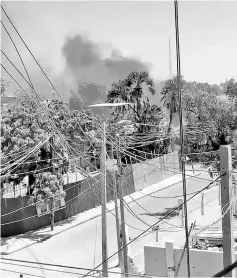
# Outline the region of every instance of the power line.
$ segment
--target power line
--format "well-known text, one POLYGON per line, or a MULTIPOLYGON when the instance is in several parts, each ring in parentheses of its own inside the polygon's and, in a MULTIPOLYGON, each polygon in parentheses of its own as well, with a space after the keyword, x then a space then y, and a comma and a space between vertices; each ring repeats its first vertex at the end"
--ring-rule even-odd
MULTIPOLYGON (((5 10, 1 4, 1 7, 3 11, 6 16, 17 33, 23 43, 35 61, 47 79, 56 93, 57 93, 63 103, 65 103, 56 89, 53 84, 50 80, 49 78, 40 65, 34 56, 25 42, 21 36, 13 23, 10 18, 7 14, 5 10)), ((86 135, 81 126, 79 122, 79 126, 83 133, 86 135)), ((86 136, 89 142, 92 144, 89 138, 86 136)), ((35 90, 34 92, 36 93, 35 90)), ((70 111, 69 108, 68 110, 70 111)), ((57 131, 57 128, 56 129, 57 131)))
POLYGON ((1 65, 2 67, 13 80, 22 90, 36 105, 37 106, 39 106, 42 110, 43 113, 47 115, 46 116, 49 120, 50 123, 51 121, 52 128, 56 130, 56 134, 57 132, 60 137, 61 135, 61 133, 60 132, 53 121, 51 120, 45 111, 45 106, 44 109, 40 106, 41 105, 35 102, 35 101, 24 89, 16 80, 7 70, 3 65, 1 62, 1 65))
POLYGON ((235 268, 237 267, 237 259, 234 263, 224 269, 213 276, 214 277, 222 277, 224 276, 235 268))
POLYGON ((60 95, 57 91, 52 83, 45 72, 44 71, 38 62, 35 57, 32 53, 22 37, 21 36, 20 34, 13 23, 8 15, 2 5, 1 6, 1 7, 4 13, 13 27, 23 43, 35 61, 40 68, 43 73, 47 79, 50 83, 54 90, 57 92, 61 99, 62 100, 61 96, 60 95))
POLYGON ((33 87, 34 89, 33 84, 31 80, 25 65, 21 56, 16 45, 13 40, 10 34, 2 21, 1 19, 1 23, 9 37, 11 41, 14 46, 17 53, 21 61, 25 71, 32 87, 32 89, 33 87))
POLYGON ((16 70, 27 83, 31 88, 32 86, 32 90, 33 88, 32 84, 29 83, 29 82, 21 72, 14 64, 4 52, 1 48, 1 51, 2 53, 9 62, 16 70))
MULTIPOLYGON (((72 272, 63 270, 59 270, 47 268, 43 267, 43 270, 46 270, 54 272, 69 274, 80 275, 84 275, 84 274, 76 272, 72 272)), ((13 263, 5 262, 1 262, 1 263, 9 265, 19 266, 29 268, 37 269, 41 269, 41 268, 37 266, 27 265, 13 263)), ((89 276, 91 277, 95 277, 97 276, 91 275, 89 276)), ((33 274, 29 274, 27 275, 31 275, 33 274)), ((41 277, 43 276, 38 276, 41 277)))
MULTIPOLYGON (((146 233, 151 228, 149 228, 137 236, 124 246, 118 251, 113 254, 109 257, 106 259, 108 260, 112 258, 114 256, 120 251, 121 251, 125 248, 130 244, 135 241, 146 233)), ((181 205, 173 209, 162 218, 158 221, 152 225, 150 226, 153 227, 154 227, 168 217, 174 212, 178 209, 180 209, 183 205, 182 203, 181 205)), ((217 180, 217 179, 211 182, 205 187, 199 191, 199 192, 195 194, 187 200, 185 201, 187 202, 194 198, 196 196, 200 193, 206 189, 217 180)), ((103 264, 103 261, 101 264, 97 265, 97 267, 92 270, 95 270, 103 264)), ((84 276, 82 277, 86 277, 88 273, 89 274, 92 272, 90 271, 84 276)))
MULTIPOLYGON (((101 270, 96 270, 88 268, 84 268, 80 267, 69 266, 58 264, 51 264, 47 263, 35 262, 23 260, 14 259, 6 258, 1 257, 1 260, 11 261, 24 263, 33 264, 41 265, 46 266, 50 266, 54 267, 65 268, 79 270, 83 270, 88 271, 93 270, 98 273, 100 273, 103 271, 101 270)), ((155 276, 150 276, 139 274, 129 274, 129 276, 142 277, 147 278, 145 277, 149 278, 149 277, 153 278, 155 276)), ((108 273, 115 274, 127 274, 122 272, 122 273, 114 271, 108 271, 108 273)), ((92 277, 94 276, 88 275, 92 277)), ((42 277, 41 275, 40 277, 42 277)))
POLYGON ((39 277, 46 278, 44 276, 36 275, 29 273, 15 271, 7 269, 1 268, 1 271, 4 271, 14 273, 20 274, 24 275, 22 274, 29 276, 35 277, 39 277))

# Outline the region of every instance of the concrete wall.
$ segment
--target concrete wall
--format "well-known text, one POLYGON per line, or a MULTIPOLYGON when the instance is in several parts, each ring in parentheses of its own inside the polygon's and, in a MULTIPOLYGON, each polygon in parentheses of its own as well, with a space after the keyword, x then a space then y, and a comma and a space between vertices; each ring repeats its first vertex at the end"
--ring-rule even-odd
MULTIPOLYGON (((38 217, 35 205, 28 205, 29 196, 21 196, 17 198, 1 198, 1 236, 4 237, 17 235, 44 227, 50 224, 50 214, 43 215, 38 217)), ((55 212, 55 222, 61 221, 79 213, 83 212, 100 205, 101 193, 101 178, 99 174, 91 178, 64 185, 63 187, 66 192, 65 203, 66 201, 66 207, 55 212)), ((135 190, 131 168, 131 166, 127 166, 126 173, 122 183, 124 188, 123 196, 133 193, 135 190)), ((113 182, 113 178, 110 173, 107 173, 107 202, 114 199, 113 182)))
POLYGON ((147 160, 144 162, 139 163, 135 164, 132 164, 135 187, 136 191, 141 190, 144 188, 162 181, 178 173, 179 171, 179 162, 178 151, 175 151, 175 152, 167 154, 164 155, 153 159, 147 160))
MULTIPOLYGON (((223 252, 192 249, 190 249, 190 263, 191 277, 211 277, 223 269, 223 252)), ((149 276, 164 277, 168 277, 168 272, 166 258, 166 251, 165 247, 149 246, 144 246, 145 266, 145 274, 149 276)), ((183 258, 179 272, 178 277, 186 277, 188 276, 187 272, 186 253, 183 258)), ((178 249, 174 249, 173 255, 173 259, 174 265, 177 268, 181 255, 182 251, 178 249)), ((234 254, 237 260, 237 253, 234 254)), ((237 277, 236 272, 234 277, 237 277)))
MULTIPOLYGON (((124 175, 122 180, 123 194, 124 196, 151 185, 159 182, 173 175, 179 171, 179 164, 178 153, 174 152, 139 164, 129 165, 124 169, 124 175)), ((20 234, 29 231, 41 228, 50 224, 50 214, 38 217, 37 216, 35 205, 27 206, 29 196, 21 196, 17 198, 1 198, 1 236, 3 237, 20 234), (16 210, 16 212, 12 213, 11 212, 16 210), (10 222, 12 224, 6 224, 10 222)), ((78 213, 82 212, 100 205, 99 201, 89 187, 88 182, 93 186, 96 193, 100 198, 100 175, 95 176, 91 179, 82 180, 82 176, 80 175, 71 174, 66 177, 64 186, 64 190, 67 190, 65 199, 66 203, 66 208, 56 212, 55 215, 55 222, 60 221, 78 213), (83 194, 77 197, 83 190, 87 190, 83 194)), ((108 181, 107 186, 107 201, 113 200, 113 191, 111 187, 113 178, 109 172, 107 176, 108 181)))

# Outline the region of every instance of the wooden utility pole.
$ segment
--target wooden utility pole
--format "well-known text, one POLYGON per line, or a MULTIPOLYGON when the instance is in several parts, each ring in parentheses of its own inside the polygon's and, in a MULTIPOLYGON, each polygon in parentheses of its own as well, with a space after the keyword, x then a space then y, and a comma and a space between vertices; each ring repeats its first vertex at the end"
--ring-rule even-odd
POLYGON ((108 264, 107 260, 108 256, 107 245, 107 229, 106 208, 107 200, 106 195, 106 145, 106 131, 105 122, 103 122, 103 136, 101 142, 101 158, 100 162, 101 176, 101 192, 102 212, 102 263, 103 263, 102 267, 102 271, 103 277, 108 277, 108 264))
POLYGON ((121 223, 121 228, 122 240, 123 254, 123 264, 124 268, 123 268, 125 275, 125 277, 128 277, 128 251, 127 247, 123 247, 127 245, 127 239, 126 235, 124 211, 123 194, 123 190, 121 185, 122 167, 121 163, 120 146, 120 139, 118 133, 117 136, 117 160, 119 177, 118 178, 119 183, 118 188, 118 192, 120 200, 120 205, 121 223))
POLYGON ((114 181, 114 198, 115 206, 116 224, 116 231, 117 237, 118 255, 118 261, 120 267, 122 264, 122 253, 120 249, 121 249, 120 232, 119 214, 118 207, 118 201, 117 203, 118 196, 117 191, 118 193, 118 184, 115 173, 114 171, 113 183, 114 181))
MULTIPOLYGON (((120 232, 119 214, 118 207, 118 186, 117 177, 118 175, 116 173, 118 169, 118 167, 117 166, 117 170, 113 170, 113 178, 114 196, 115 209, 116 221, 116 231, 117 237, 118 255, 118 264, 121 268, 122 262, 122 254, 120 248, 121 250, 120 232)), ((114 159, 113 145, 111 145, 112 151, 112 159, 114 159)))
MULTIPOLYGON (((224 269, 230 265, 235 261, 234 242, 233 220, 232 197, 232 172, 231 174, 232 169, 231 146, 223 145, 220 149, 220 162, 221 184, 221 202, 223 218, 222 219, 222 230, 223 252, 223 261, 224 269)), ((225 277, 234 277, 234 269, 225 275, 225 277)))
POLYGON ((178 100, 179 106, 179 111, 180 129, 181 151, 181 157, 183 188, 183 200, 184 204, 185 226, 185 231, 187 246, 187 273, 189 278, 190 276, 190 263, 189 244, 189 238, 188 217, 187 201, 186 184, 186 175, 185 171, 184 150, 184 134, 183 121, 182 94, 182 90, 181 71, 180 54, 179 33, 179 23, 178 16, 179 18, 178 7, 178 1, 174 0, 175 20, 176 45, 177 68, 177 82, 179 101, 178 100))

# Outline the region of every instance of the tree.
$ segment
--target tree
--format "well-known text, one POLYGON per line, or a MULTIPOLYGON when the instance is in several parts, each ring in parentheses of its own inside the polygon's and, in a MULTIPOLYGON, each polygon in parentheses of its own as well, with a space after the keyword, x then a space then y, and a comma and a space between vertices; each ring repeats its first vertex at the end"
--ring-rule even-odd
MULTIPOLYGON (((161 97, 161 102, 163 102, 163 106, 169 110, 169 123, 168 132, 169 134, 171 130, 171 126, 173 119, 173 115, 178 112, 179 107, 178 90, 177 77, 172 78, 174 79, 170 79, 166 80, 161 92, 162 98, 161 97)), ((181 77, 181 86, 182 94, 185 90, 185 87, 186 83, 181 77)))
POLYGON ((46 185, 46 192, 50 191, 47 185, 50 184, 52 190, 56 189, 62 182, 62 174, 67 171, 68 163, 65 153, 69 148, 69 153, 75 154, 84 152, 84 146, 88 141, 86 134, 93 129, 93 121, 95 128, 98 123, 98 118, 93 115, 91 111, 81 110, 83 111, 69 111, 67 105, 58 100, 44 101, 37 105, 28 98, 21 96, 19 103, 14 105, 9 104, 3 108, 2 113, 1 139, 2 161, 1 166, 2 184, 6 183, 7 180, 11 180, 18 184, 29 172, 29 182, 33 189, 36 188, 39 194, 46 185), (23 161, 17 165, 13 165, 19 158, 27 153, 27 155, 23 161), (47 112, 47 116, 41 110, 42 106, 45 112, 47 112), (48 182, 46 182, 45 178, 48 178, 48 182), (64 136, 64 140, 60 139, 64 136), (39 149, 35 149, 38 145, 39 149), (40 144, 45 141, 41 146, 40 144))
POLYGON ((1 96, 1 97, 5 95, 5 92, 9 86, 9 82, 2 78, 0 80, 1 96))
POLYGON ((131 73, 123 80, 113 83, 110 89, 107 94, 107 98, 106 102, 111 103, 116 103, 125 102, 132 103, 134 107, 127 106, 117 107, 112 115, 113 115, 115 119, 120 119, 125 117, 132 116, 134 120, 140 122, 141 120, 141 111, 144 106, 149 103, 149 99, 146 94, 147 93, 155 94, 154 84, 152 80, 149 76, 147 72, 137 72, 135 71, 131 73))
POLYGON ((196 81, 193 82, 186 82, 185 86, 186 88, 186 92, 193 95, 193 94, 207 93, 217 95, 221 94, 221 90, 220 86, 216 85, 217 84, 211 85, 207 83, 194 82, 196 81))
MULTIPOLYGON (((187 153, 193 153, 205 151, 208 152, 214 150, 218 150, 221 145, 230 143, 237 125, 237 116, 235 108, 233 104, 219 99, 217 97, 214 93, 201 92, 196 94, 190 94, 186 93, 184 98, 185 108, 185 116, 187 124, 186 127, 186 145, 189 145, 187 153)), ((206 155, 197 155, 196 160, 207 161, 218 160, 218 155, 210 153, 206 155)))
POLYGON ((142 72, 140 73, 135 71, 131 73, 130 73, 125 80, 125 85, 128 89, 130 101, 135 104, 134 105, 134 109, 136 112, 139 121, 140 113, 142 107, 146 106, 147 103, 149 103, 149 98, 146 96, 145 91, 147 91, 153 95, 157 92, 155 92, 154 84, 151 78, 150 79, 147 72, 142 72))
MULTIPOLYGON (((29 175, 29 184, 32 188, 31 192, 36 188, 37 194, 44 191, 44 187, 48 184, 40 182, 42 179, 42 175, 46 175, 50 183, 50 187, 46 190, 52 189, 52 192, 56 192, 60 185, 62 185, 62 175, 67 169, 67 162, 60 143, 60 139, 50 143, 52 131, 52 125, 35 103, 26 98, 22 97, 20 103, 13 105, 10 104, 2 109, 1 142, 2 159, 1 168, 1 172, 2 176, 1 181, 2 186, 12 180, 16 185, 27 175, 29 175), (52 149, 52 144, 56 154, 53 158, 52 149)), ((52 120, 52 113, 49 112, 49 116, 52 120)), ((57 113, 55 113, 55 117, 57 118, 57 113)))
POLYGON ((237 109, 237 83, 233 77, 232 79, 231 79, 227 82, 227 86, 225 92, 225 93, 228 97, 229 100, 234 102, 236 106, 237 109))

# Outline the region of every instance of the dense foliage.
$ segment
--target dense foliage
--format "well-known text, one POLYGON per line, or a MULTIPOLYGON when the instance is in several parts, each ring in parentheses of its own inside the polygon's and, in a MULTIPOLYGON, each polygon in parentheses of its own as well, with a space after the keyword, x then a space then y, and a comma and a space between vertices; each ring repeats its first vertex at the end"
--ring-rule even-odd
POLYGON ((113 130, 119 129, 120 135, 127 134, 121 138, 123 144, 129 147, 128 151, 135 153, 141 157, 146 157, 142 152, 149 152, 149 153, 160 150, 161 151, 167 151, 167 144, 170 144, 170 139, 166 140, 162 140, 164 136, 166 136, 168 125, 168 119, 167 114, 164 108, 155 104, 150 104, 149 96, 156 93, 153 82, 149 77, 148 72, 132 72, 123 80, 113 83, 107 94, 107 103, 118 103, 125 102, 131 105, 119 106, 112 110, 111 115, 113 130), (134 140, 140 142, 140 144, 134 144, 134 140), (134 124, 126 124, 128 121, 134 124), (125 121, 124 125, 119 124, 125 121))
POLYGON ((66 105, 58 100, 48 101, 44 101, 37 105, 32 101, 25 97, 21 97, 20 103, 4 106, 2 110, 1 141, 2 160, 1 167, 1 172, 2 176, 1 181, 2 185, 12 181, 17 185, 28 173, 29 177, 29 183, 32 192, 36 189, 39 194, 42 190, 45 192, 53 192, 62 185, 63 175, 68 169, 68 149, 70 153, 78 154, 88 144, 85 134, 89 132, 93 128, 94 116, 90 111, 70 111, 66 105), (17 165, 14 165, 15 161, 19 161, 17 165), (25 158, 20 162, 19 158, 25 158))
MULTIPOLYGON (((191 155, 190 158, 194 161, 199 161, 211 163, 210 161, 218 161, 219 157, 217 153, 212 152, 205 154, 202 153, 220 149, 220 145, 232 143, 234 133, 237 128, 237 110, 234 102, 229 102, 225 100, 221 100, 218 95, 223 88, 205 83, 189 82, 182 80, 181 88, 182 90, 182 104, 185 127, 185 152, 189 154, 192 153, 201 153, 191 155)), ((170 111, 170 126, 175 115, 177 118, 177 115, 179 104, 177 82, 176 76, 171 80, 167 80, 161 92, 163 96, 162 99, 163 105, 170 111)), ((234 95, 233 80, 225 86, 226 93, 229 89, 229 94, 234 95)))
POLYGON ((149 77, 147 72, 143 72, 139 73, 134 71, 127 76, 124 80, 120 80, 117 82, 113 83, 107 94, 107 103, 119 103, 123 102, 127 103, 131 103, 131 105, 120 106, 116 108, 113 114, 114 120, 119 120, 124 119, 124 116, 128 117, 132 117, 132 121, 140 123, 142 121, 141 117, 142 117, 144 107, 148 107, 149 102, 149 98, 146 93, 147 92, 153 95, 155 94, 154 83, 149 77))
MULTIPOLYGON (((101 126, 103 119, 93 114, 90 110, 70 110, 66 104, 58 100, 44 101, 37 104, 29 99, 19 94, 21 99, 17 104, 4 106, 2 110, 1 141, 2 161, 1 166, 1 184, 11 181, 18 184, 28 172, 32 191, 43 192, 47 195, 57 191, 62 184, 63 174, 68 170, 68 157, 82 155, 94 165, 99 161, 102 133, 101 126), (97 157, 97 162, 93 161, 97 157)), ((161 91, 163 107, 150 102, 149 97, 155 94, 154 84, 147 72, 132 72, 123 80, 113 83, 107 94, 107 103, 114 103, 127 102, 132 105, 119 106, 111 110, 110 117, 106 122, 108 141, 115 142, 115 133, 120 133, 122 145, 135 154, 142 156, 142 152, 167 152, 170 144, 170 137, 178 137, 178 130, 173 123, 173 119, 178 117, 179 104, 177 77, 165 81, 161 91)), ((219 85, 210 85, 206 83, 186 82, 182 77, 181 82, 182 98, 185 132, 185 153, 195 153, 190 158, 194 161, 210 162, 219 160, 218 154, 210 151, 217 151, 221 144, 233 143, 233 135, 237 128, 237 82, 233 79, 219 85), (218 96, 223 92, 228 96, 229 101, 221 100, 218 96)), ((1 79, 1 93, 3 96, 9 83, 1 79)), ((108 143, 107 152, 112 152, 108 143)))

